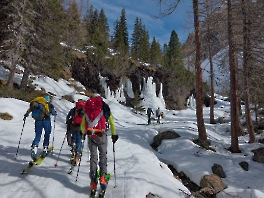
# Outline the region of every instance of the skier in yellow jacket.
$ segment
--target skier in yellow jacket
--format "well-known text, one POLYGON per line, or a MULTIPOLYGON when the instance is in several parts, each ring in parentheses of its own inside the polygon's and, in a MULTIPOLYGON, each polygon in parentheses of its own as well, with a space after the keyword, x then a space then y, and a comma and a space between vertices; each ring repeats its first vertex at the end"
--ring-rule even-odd
POLYGON ((107 141, 108 143, 107 136, 107 126, 109 122, 112 135, 111 137, 114 144, 118 139, 118 135, 116 134, 116 130, 114 124, 114 120, 110 110, 110 107, 105 103, 101 97, 94 97, 86 101, 85 107, 85 115, 83 118, 81 126, 82 133, 88 135, 88 144, 90 151, 90 175, 91 181, 90 186, 92 191, 96 191, 97 181, 97 173, 98 157, 97 150, 99 150, 99 157, 100 177, 99 181, 102 189, 106 188, 107 184, 105 177, 107 173, 107 141))

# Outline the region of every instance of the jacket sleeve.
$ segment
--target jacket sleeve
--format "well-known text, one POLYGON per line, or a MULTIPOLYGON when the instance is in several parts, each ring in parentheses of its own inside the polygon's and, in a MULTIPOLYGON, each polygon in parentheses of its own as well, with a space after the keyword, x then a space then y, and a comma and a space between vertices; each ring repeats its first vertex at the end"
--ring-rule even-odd
POLYGON ((81 125, 80 126, 80 127, 82 134, 86 133, 85 124, 86 121, 85 116, 83 116, 81 125))
POLYGON ((53 104, 49 103, 49 105, 50 113, 54 116, 58 115, 57 114, 57 112, 56 112, 53 104))
POLYGON ((31 112, 31 108, 29 108, 24 115, 24 116, 28 117, 31 112))
POLYGON ((114 119, 111 113, 109 117, 109 122, 112 135, 116 135, 116 131, 114 123, 114 119))
POLYGON ((106 120, 108 120, 111 113, 109 105, 107 104, 103 101, 102 100, 103 104, 103 113, 106 120))
POLYGON ((66 117, 66 121, 67 121, 71 118, 69 117, 72 117, 74 109, 73 107, 68 113, 66 117))

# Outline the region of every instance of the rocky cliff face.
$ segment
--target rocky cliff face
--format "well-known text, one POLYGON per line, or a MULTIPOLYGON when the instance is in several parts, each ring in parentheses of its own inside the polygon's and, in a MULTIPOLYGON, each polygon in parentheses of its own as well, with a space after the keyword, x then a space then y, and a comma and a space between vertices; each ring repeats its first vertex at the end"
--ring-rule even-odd
MULTIPOLYGON (((133 92, 136 93, 136 92, 140 94, 140 90, 143 86, 143 80, 151 76, 153 77, 153 82, 155 82, 157 86, 156 93, 158 95, 160 88, 160 83, 164 84, 163 85, 163 96, 166 103, 166 109, 174 109, 178 110, 186 108, 186 98, 188 98, 191 89, 185 88, 185 85, 176 85, 171 81, 170 74, 158 69, 141 65, 136 66, 131 62, 132 66, 136 68, 131 73, 127 73, 126 76, 131 80, 132 84, 133 92)), ((111 91, 116 91, 120 86, 120 82, 123 76, 117 76, 111 72, 107 71, 107 69, 103 69, 96 66, 88 62, 83 59, 76 59, 72 65, 72 77, 82 83, 89 90, 93 92, 99 93, 104 97, 104 89, 100 85, 99 77, 99 73, 103 76, 108 78, 107 83, 111 91)), ((132 100, 126 95, 128 103, 132 100)))

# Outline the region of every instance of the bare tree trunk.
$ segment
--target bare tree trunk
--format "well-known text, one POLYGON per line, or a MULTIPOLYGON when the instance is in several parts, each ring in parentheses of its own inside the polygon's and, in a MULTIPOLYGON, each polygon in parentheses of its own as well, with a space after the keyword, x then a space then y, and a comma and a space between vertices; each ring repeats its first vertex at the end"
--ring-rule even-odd
POLYGON ((255 117, 255 122, 258 122, 258 109, 257 104, 254 105, 255 117))
POLYGON ((200 30, 199 24, 198 9, 198 0, 193 0, 194 21, 195 34, 196 52, 196 108, 197 120, 199 136, 199 141, 203 142, 207 141, 207 137, 205 125, 204 126, 203 109, 202 90, 202 78, 201 59, 201 49, 200 30))
POLYGON ((14 78, 15 74, 16 64, 16 59, 14 54, 11 59, 12 59, 11 61, 11 65, 9 71, 9 75, 7 85, 10 89, 13 89, 14 78))
MULTIPOLYGON (((211 91, 210 106, 210 124, 215 124, 214 115, 214 68, 212 58, 211 46, 210 41, 208 45, 209 55, 210 67, 210 71, 211 87, 211 91)), ((208 31, 210 31, 209 29, 208 27, 208 31)))
POLYGON ((252 119, 250 111, 250 93, 249 89, 250 69, 251 49, 250 36, 251 23, 249 18, 248 16, 249 12, 248 7, 249 9, 249 1, 247 0, 242 0, 242 4, 243 22, 243 37, 244 47, 243 52, 244 50, 243 57, 243 61, 244 75, 245 81, 244 79, 245 97, 245 112, 247 125, 247 129, 249 134, 249 143, 254 143, 256 140, 255 135, 253 129, 252 119))
POLYGON ((27 86, 28 82, 28 78, 30 73, 30 70, 28 66, 26 67, 25 68, 21 82, 20 87, 21 90, 25 90, 27 86))
POLYGON ((233 0, 229 0, 227 1, 228 7, 228 30, 229 50, 229 54, 230 74, 230 95, 231 101, 230 99, 231 105, 231 151, 235 153, 236 153, 240 152, 238 144, 238 136, 237 134, 239 130, 239 118, 238 111, 237 98, 237 94, 236 83, 237 85, 236 74, 237 68, 235 57, 235 44, 234 39, 233 20, 233 16, 232 5, 231 1, 233 0))
POLYGON ((206 24, 207 28, 206 32, 207 36, 207 44, 209 60, 210 68, 210 80, 211 90, 210 107, 210 124, 215 124, 214 115, 214 80, 215 82, 214 75, 214 69, 212 53, 212 45, 211 47, 212 39, 212 32, 210 28, 210 26, 212 23, 212 22, 209 18, 209 17, 212 12, 211 8, 209 5, 209 0, 206 0, 205 3, 206 13, 208 22, 206 24))
MULTIPOLYGON (((20 56, 19 53, 19 49, 21 46, 23 36, 23 25, 25 6, 27 1, 25 0, 19 3, 22 3, 15 6, 14 6, 19 16, 19 26, 17 25, 15 26, 18 26, 17 31, 16 33, 16 27, 12 34, 17 34, 11 43, 12 43, 12 46, 10 47, 14 48, 10 50, 10 55, 9 55, 11 59, 11 66, 8 81, 7 86, 12 89, 13 87, 16 65, 20 56), (18 7, 21 6, 22 4, 22 7, 18 7), (20 12, 17 11, 21 10, 20 11, 20 12)), ((17 2, 19 2, 18 0, 17 2)))

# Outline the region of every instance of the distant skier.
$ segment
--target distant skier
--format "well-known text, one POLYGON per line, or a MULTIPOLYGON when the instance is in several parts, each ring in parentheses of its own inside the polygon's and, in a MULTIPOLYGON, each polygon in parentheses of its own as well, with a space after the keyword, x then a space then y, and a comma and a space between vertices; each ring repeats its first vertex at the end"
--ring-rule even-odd
POLYGON ((154 116, 154 111, 153 113, 152 108, 148 108, 147 111, 148 121, 148 125, 151 124, 151 115, 152 113, 154 116))
POLYGON ((156 111, 157 123, 160 124, 160 116, 161 116, 160 112, 160 108, 158 106, 158 109, 156 111))

